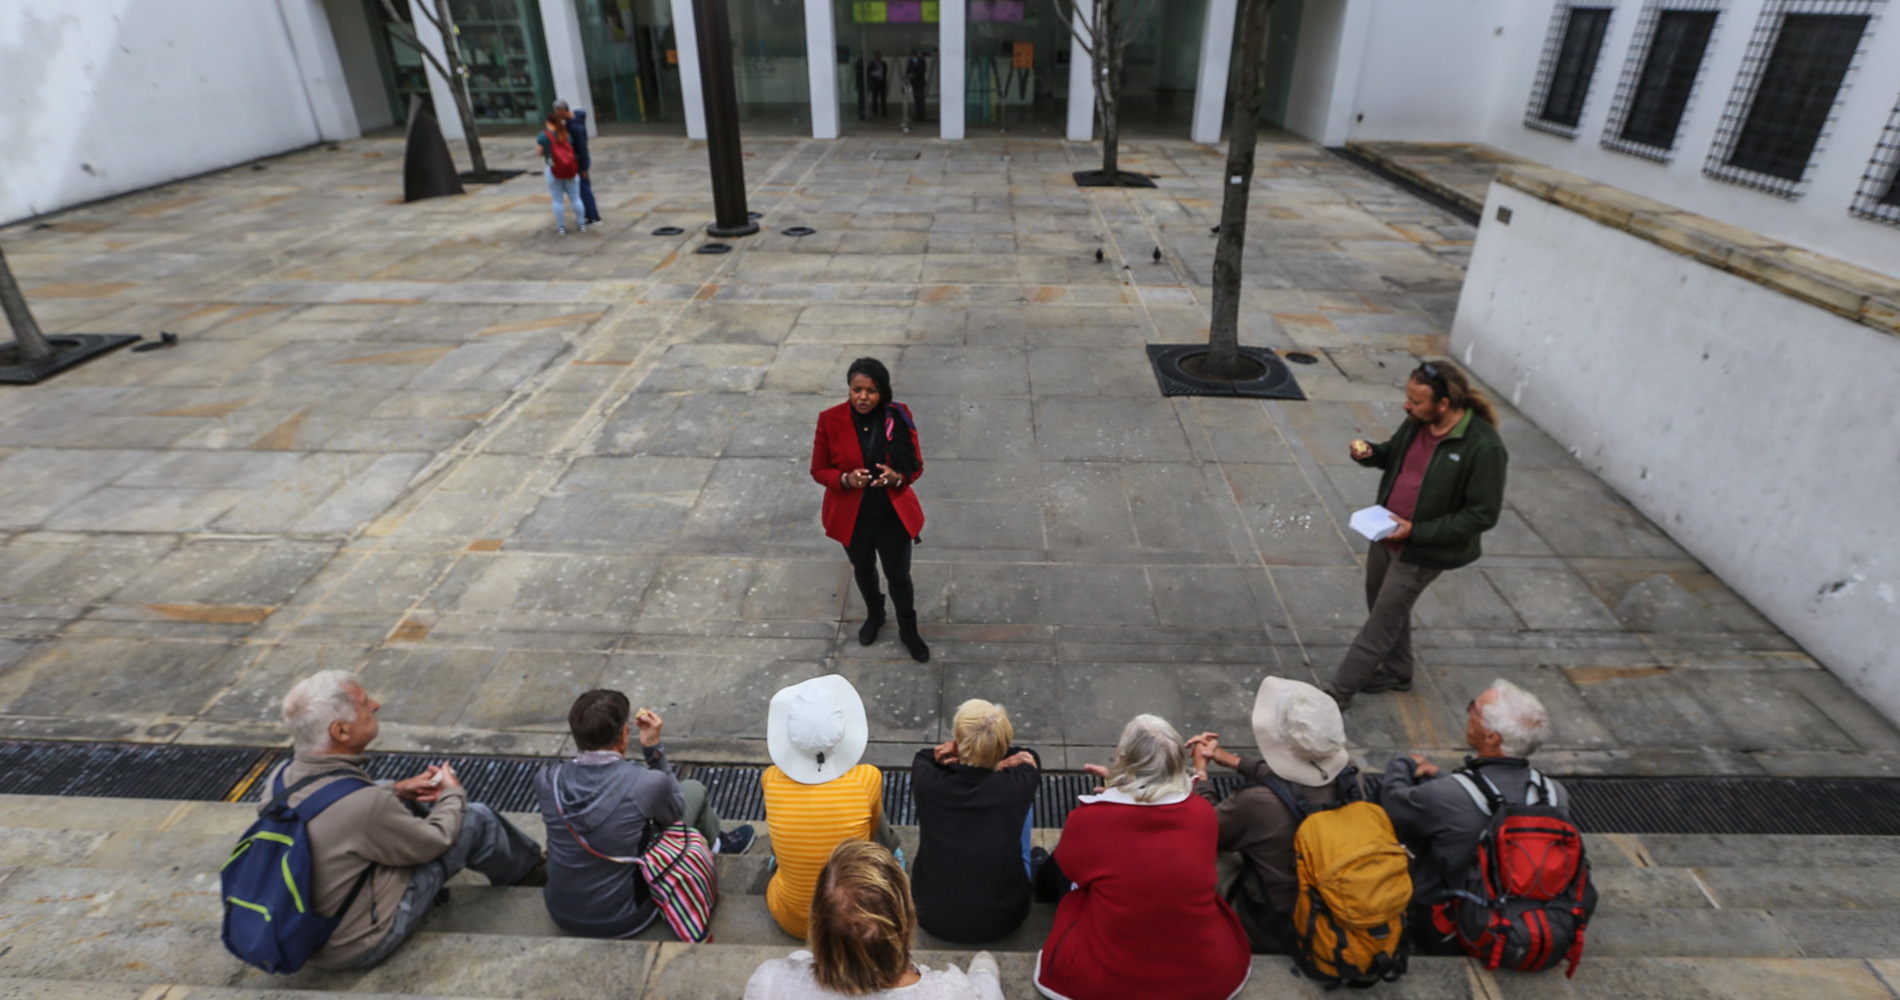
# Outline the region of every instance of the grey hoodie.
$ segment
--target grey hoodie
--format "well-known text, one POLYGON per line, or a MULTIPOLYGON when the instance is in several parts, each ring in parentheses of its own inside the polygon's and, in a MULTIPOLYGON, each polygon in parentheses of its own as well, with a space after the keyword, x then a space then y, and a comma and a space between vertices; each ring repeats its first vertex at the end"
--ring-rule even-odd
POLYGON ((574 839, 575 832, 600 854, 628 858, 640 853, 649 821, 669 825, 681 819, 685 802, 679 784, 667 770, 663 755, 655 753, 648 764, 619 758, 599 763, 570 761, 548 766, 535 777, 538 807, 546 826, 548 878, 543 897, 552 920, 569 932, 589 937, 620 938, 639 932, 658 914, 636 865, 611 862, 590 854, 574 839), (559 769, 560 810, 555 809, 554 776, 559 769))

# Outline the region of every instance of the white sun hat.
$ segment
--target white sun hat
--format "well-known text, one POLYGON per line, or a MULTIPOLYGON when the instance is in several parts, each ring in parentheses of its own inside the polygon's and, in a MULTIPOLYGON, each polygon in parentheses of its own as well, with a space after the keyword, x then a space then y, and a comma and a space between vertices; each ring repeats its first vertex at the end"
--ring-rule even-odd
POLYGON ((789 777, 802 784, 823 784, 841 776, 859 763, 868 741, 868 722, 861 697, 844 677, 834 674, 811 679, 779 690, 772 698, 768 712, 767 735, 768 753, 774 764, 789 777))
POLYGON ((1350 763, 1340 709, 1331 697, 1308 683, 1270 676, 1260 685, 1252 715, 1252 727, 1263 758, 1275 775, 1306 787, 1321 787, 1331 783, 1350 763))

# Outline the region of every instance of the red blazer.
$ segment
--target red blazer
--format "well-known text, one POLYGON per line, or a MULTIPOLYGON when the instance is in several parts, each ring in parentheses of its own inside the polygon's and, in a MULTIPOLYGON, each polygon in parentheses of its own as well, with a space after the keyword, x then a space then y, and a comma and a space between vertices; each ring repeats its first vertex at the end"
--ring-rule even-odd
MULTIPOLYGON (((854 530, 863 491, 843 487, 842 478, 846 472, 872 468, 865 460, 847 401, 825 410, 818 416, 811 466, 812 478, 826 489, 822 511, 822 523, 828 537, 848 546, 854 530)), ((911 486, 922 474, 923 456, 913 417, 910 431, 912 443, 918 457, 919 468, 899 486, 885 487, 902 524, 913 539, 920 536, 926 518, 911 486)), ((901 403, 896 403, 908 417, 911 411, 901 403)), ((903 430, 903 421, 898 421, 898 430, 903 430)))
POLYGON ((1067 817, 1054 857, 1063 875, 1078 885, 1059 904, 1050 934, 1039 954, 1036 981, 1046 994, 1079 1000, 1105 1000, 1128 997, 1166 997, 1172 1000, 1225 1000, 1237 992, 1251 974, 1250 945, 1234 912, 1218 894, 1216 869, 1217 821, 1214 808, 1201 796, 1191 794, 1180 804, 1141 806, 1107 802, 1080 805, 1067 817))

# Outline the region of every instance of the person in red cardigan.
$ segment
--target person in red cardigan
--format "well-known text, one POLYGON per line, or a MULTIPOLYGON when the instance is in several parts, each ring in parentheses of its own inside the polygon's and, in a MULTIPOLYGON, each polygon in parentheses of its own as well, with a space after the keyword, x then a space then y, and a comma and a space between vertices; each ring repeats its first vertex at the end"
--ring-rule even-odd
POLYGON ((848 400, 824 411, 818 417, 811 466, 812 478, 826 489, 821 516, 826 534, 844 546, 868 614, 858 634, 861 645, 873 644, 885 619, 884 597, 880 590, 877 565, 881 560, 895 610, 901 641, 915 661, 928 662, 931 652, 918 631, 910 569, 912 545, 919 539, 925 518, 912 486, 923 473, 920 440, 910 408, 893 400, 888 369, 876 358, 858 358, 847 371, 848 400))
POLYGON ((1130 721, 1121 735, 1113 767, 1086 766, 1106 783, 1069 814, 1052 858, 1037 872, 1038 885, 1065 887, 1049 935, 1037 957, 1035 983, 1042 995, 1059 1000, 1107 1000, 1132 997, 1166 997, 1172 1000, 1228 1000, 1241 990, 1251 974, 1250 946, 1237 916, 1217 892, 1216 852, 1218 828, 1214 807, 1192 793, 1182 738, 1164 719, 1144 713, 1130 721))

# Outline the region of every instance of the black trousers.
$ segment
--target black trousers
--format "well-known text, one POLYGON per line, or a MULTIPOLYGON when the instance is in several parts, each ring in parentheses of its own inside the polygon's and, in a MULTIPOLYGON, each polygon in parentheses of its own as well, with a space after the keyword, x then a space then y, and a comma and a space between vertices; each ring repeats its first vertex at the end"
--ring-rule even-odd
POLYGON ((888 115, 888 107, 887 103, 888 95, 887 84, 873 83, 870 91, 871 107, 873 115, 881 118, 888 115))
POLYGON ((910 572, 913 541, 899 519, 892 514, 882 518, 872 517, 862 518, 854 528, 852 540, 845 548, 861 595, 872 615, 881 614, 884 606, 883 594, 880 590, 877 563, 881 560, 898 621, 915 620, 914 589, 910 572))

